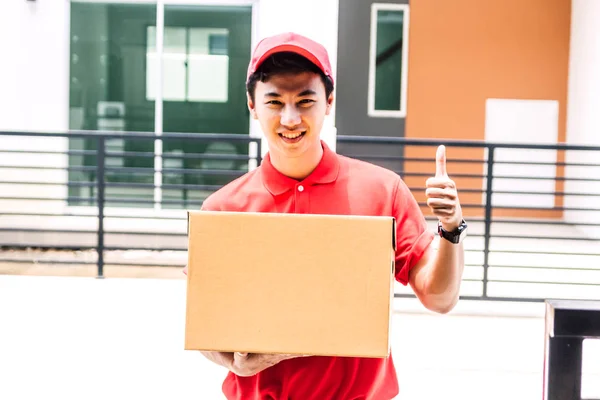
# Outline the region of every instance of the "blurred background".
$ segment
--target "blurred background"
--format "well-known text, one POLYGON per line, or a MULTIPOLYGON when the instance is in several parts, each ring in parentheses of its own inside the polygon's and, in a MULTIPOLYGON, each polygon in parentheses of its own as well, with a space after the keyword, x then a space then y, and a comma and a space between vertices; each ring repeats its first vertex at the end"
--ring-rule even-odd
MULTIPOLYGON (((401 387, 400 399, 533 399, 542 398, 544 358, 546 299, 600 300, 600 0, 468 0, 446 1, 354 0, 17 0, 0 2, 0 296, 0 398, 218 399, 224 371, 182 347, 185 318, 186 210, 198 209, 209 194, 259 165, 267 150, 260 128, 247 111, 245 88, 246 71, 253 47, 265 36, 292 30, 322 43, 328 49, 336 80, 334 109, 323 127, 322 138, 339 153, 384 166, 399 173, 415 195, 434 230, 436 223, 425 204, 425 180, 435 173, 435 149, 440 144, 447 145, 448 173, 456 182, 469 226, 461 304, 449 315, 433 315, 420 306, 408 288, 396 285, 393 349, 401 387)), ((600 340, 584 340, 580 398, 600 398, 600 340)))

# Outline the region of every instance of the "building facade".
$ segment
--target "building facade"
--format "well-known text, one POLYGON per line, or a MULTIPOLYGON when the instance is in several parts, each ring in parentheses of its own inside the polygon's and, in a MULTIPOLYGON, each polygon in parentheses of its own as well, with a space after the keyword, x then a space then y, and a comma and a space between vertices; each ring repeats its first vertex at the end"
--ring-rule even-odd
MULTIPOLYGON (((340 152, 360 152, 360 146, 336 143, 336 135, 393 136, 412 138, 463 139, 497 142, 548 144, 562 143, 600 145, 600 3, 596 0, 458 0, 454 2, 371 0, 103 0, 19 1, 0 3, 0 43, 4 57, 0 67, 0 131, 39 131, 96 130, 153 132, 232 133, 261 137, 260 128, 247 112, 244 81, 251 50, 262 37, 292 30, 322 42, 329 50, 336 77, 336 102, 322 134, 325 140, 340 152)), ((546 180, 529 182, 505 179, 495 189, 534 190, 550 194, 533 196, 511 194, 495 197, 495 203, 507 207, 506 215, 542 218, 562 218, 575 222, 586 217, 560 209, 593 204, 593 199, 580 196, 555 196, 552 192, 600 192, 600 188, 560 179, 600 175, 600 169, 546 165, 532 166, 505 165, 495 172, 508 176, 523 174, 542 176, 546 180), (509 210, 525 203, 543 209, 533 211, 509 210)), ((133 155, 111 159, 111 167, 153 168, 158 158, 163 168, 204 168, 199 162, 168 159, 164 156, 206 151, 243 154, 256 153, 256 148, 233 147, 201 148, 179 140, 137 141, 124 138, 108 142, 109 151, 154 152, 157 159, 139 159, 133 155)), ((0 137, 0 145, 6 148, 60 150, 94 149, 94 141, 50 138, 46 140, 0 137)), ((539 161, 543 163, 595 160, 598 155, 552 151, 530 153, 508 150, 496 153, 496 159, 539 161)), ((26 160, 41 165, 90 166, 95 160, 67 155, 26 160)), ((159 183, 220 184, 218 179, 165 174, 159 183)), ((84 182, 91 178, 79 172, 43 171, 45 179, 68 182, 84 182)), ((147 199, 150 206, 157 193, 152 189, 117 189, 111 195, 147 199)), ((86 197, 85 187, 38 188, 48 195, 86 197)), ((449 149, 449 157, 483 159, 487 156, 482 149, 449 149)), ((432 163, 404 162, 401 167, 404 172, 434 172, 432 163)), ((431 158, 433 149, 424 147, 402 149, 408 159, 431 158)), ((125 183, 156 183, 154 176, 112 176, 113 181, 125 183)), ((482 173, 483 165, 450 164, 450 173, 482 173)), ((484 178, 457 180, 461 186, 483 187, 484 178)), ((464 194, 462 202, 481 203, 481 194, 464 194)), ((424 178, 406 177, 409 186, 423 186, 424 178)), ((180 190, 160 192, 166 198, 182 198, 180 190)), ((382 145, 374 149, 382 156, 394 150, 382 145)), ((21 170, 17 179, 34 179, 21 170)), ((233 163, 228 168, 253 168, 233 163)), ((0 175, 17 173, 4 169, 0 175)))

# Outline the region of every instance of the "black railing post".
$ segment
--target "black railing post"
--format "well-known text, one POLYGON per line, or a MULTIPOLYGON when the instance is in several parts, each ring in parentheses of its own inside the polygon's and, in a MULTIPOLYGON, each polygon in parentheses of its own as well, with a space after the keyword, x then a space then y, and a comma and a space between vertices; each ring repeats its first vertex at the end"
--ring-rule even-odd
POLYGON ((262 140, 263 139, 259 138, 256 140, 257 146, 257 158, 256 156, 257 163, 257 167, 259 167, 262 162, 262 140))
POLYGON ((483 274, 483 298, 488 297, 488 276, 489 260, 490 244, 491 228, 492 210, 493 178, 494 156, 495 150, 495 146, 488 146, 487 175, 485 208, 484 225, 484 251, 483 274))
POLYGON ((103 272, 104 264, 104 214, 105 192, 105 137, 99 136, 97 144, 97 197, 98 219, 98 228, 97 232, 98 236, 97 241, 97 278, 104 278, 103 272))

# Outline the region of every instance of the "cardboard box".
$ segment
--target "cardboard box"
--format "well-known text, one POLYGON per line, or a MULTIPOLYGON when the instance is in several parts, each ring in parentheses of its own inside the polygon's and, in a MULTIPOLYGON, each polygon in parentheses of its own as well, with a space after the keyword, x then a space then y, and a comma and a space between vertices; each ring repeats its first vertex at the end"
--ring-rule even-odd
POLYGON ((212 212, 189 212, 189 238, 185 349, 190 350, 367 357, 387 357, 390 350, 390 327, 393 293, 395 249, 395 220, 391 217, 377 217, 257 213, 212 212))

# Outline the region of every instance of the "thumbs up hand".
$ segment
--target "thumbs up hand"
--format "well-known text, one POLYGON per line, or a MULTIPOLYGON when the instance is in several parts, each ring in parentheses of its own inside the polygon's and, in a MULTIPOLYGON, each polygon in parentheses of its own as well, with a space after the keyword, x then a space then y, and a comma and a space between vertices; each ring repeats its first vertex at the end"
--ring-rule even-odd
POLYGON ((455 182, 450 179, 447 173, 446 166, 446 159, 445 146, 438 146, 436 157, 436 173, 435 177, 429 178, 426 183, 426 191, 427 203, 434 215, 438 217, 444 229, 448 231, 452 231, 459 227, 462 220, 462 212, 459 201, 455 182))

